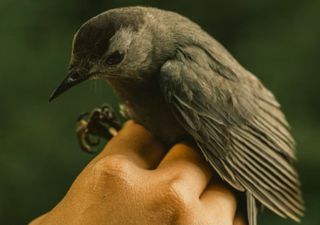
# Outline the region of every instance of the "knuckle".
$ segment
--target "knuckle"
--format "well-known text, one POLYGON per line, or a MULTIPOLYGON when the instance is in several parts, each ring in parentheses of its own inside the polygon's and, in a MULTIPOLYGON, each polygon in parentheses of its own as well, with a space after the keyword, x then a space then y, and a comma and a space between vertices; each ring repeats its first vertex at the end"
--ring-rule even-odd
POLYGON ((179 213, 183 213, 187 211, 192 204, 193 199, 192 197, 193 195, 185 184, 183 179, 184 178, 179 175, 172 178, 171 178, 163 184, 162 190, 162 194, 161 196, 163 201, 164 201, 177 212, 179 213))
POLYGON ((92 172, 102 178, 120 178, 124 180, 124 178, 128 177, 129 174, 131 170, 132 170, 130 161, 124 156, 122 155, 110 155, 108 156, 103 158, 97 161, 92 167, 92 172))

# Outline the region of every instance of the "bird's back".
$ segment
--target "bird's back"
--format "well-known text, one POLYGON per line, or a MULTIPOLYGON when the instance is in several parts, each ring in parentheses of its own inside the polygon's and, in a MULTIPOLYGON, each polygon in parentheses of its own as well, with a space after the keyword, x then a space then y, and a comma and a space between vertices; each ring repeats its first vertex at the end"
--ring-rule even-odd
MULTIPOLYGON (((242 67, 223 46, 194 23, 188 19, 175 13, 151 8, 135 7, 124 10, 137 10, 147 22, 144 28, 149 30, 152 35, 152 60, 155 64, 152 79, 130 90, 126 90, 123 98, 127 103, 131 111, 131 116, 165 141, 169 142, 187 133, 196 141, 200 149, 206 158, 216 170, 220 176, 236 189, 247 192, 249 221, 251 225, 256 224, 256 200, 281 216, 298 220, 303 213, 303 203, 301 195, 299 177, 294 166, 295 156, 295 144, 290 132, 289 126, 279 104, 271 92, 251 73, 242 67)), ((118 88, 127 88, 128 86, 120 84, 118 88)))

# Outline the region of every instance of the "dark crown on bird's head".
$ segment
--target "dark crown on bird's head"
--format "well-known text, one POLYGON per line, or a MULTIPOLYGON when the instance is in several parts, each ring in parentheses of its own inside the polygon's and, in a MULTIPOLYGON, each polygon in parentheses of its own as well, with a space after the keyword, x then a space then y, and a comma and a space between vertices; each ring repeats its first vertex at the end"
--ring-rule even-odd
POLYGON ((88 79, 106 76, 113 76, 121 74, 125 75, 131 72, 121 63, 125 59, 125 55, 131 54, 125 64, 132 68, 133 65, 143 61, 147 52, 141 54, 143 48, 150 48, 147 46, 135 46, 132 51, 128 51, 130 45, 139 32, 141 27, 145 25, 145 10, 141 7, 127 7, 125 8, 120 8, 107 11, 96 16, 84 23, 77 32, 74 37, 73 43, 71 63, 65 78, 61 83, 54 91, 51 95, 49 101, 51 101, 72 87, 88 79), (139 50, 140 54, 136 54, 139 50), (119 68, 121 64, 123 68, 119 68), (141 56, 140 61, 138 56, 141 56))
POLYGON ((119 8, 121 9, 110 10, 106 12, 100 14, 87 21, 85 24, 83 24, 75 35, 73 45, 73 56, 77 59, 82 59, 88 57, 94 59, 101 57, 108 49, 110 44, 109 40, 113 37, 118 30, 124 28, 129 28, 134 31, 138 31, 145 21, 144 18, 144 13, 142 9, 136 8, 119 8))

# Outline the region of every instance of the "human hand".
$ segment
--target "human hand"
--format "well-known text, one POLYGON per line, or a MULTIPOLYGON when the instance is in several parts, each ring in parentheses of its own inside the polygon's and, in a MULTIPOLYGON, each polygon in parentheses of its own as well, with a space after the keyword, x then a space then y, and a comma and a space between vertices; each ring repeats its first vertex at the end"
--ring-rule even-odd
POLYGON ((93 224, 106 225, 187 225, 218 225, 229 224, 241 225, 245 224, 241 217, 236 214, 236 200, 234 194, 220 182, 216 183, 217 177, 212 169, 200 154, 195 151, 190 144, 184 143, 175 144, 167 153, 161 144, 146 130, 141 126, 129 120, 115 138, 111 139, 103 151, 93 160, 87 166, 76 179, 67 193, 60 203, 49 212, 33 221, 29 225, 37 225, 84 224, 89 225, 93 224))

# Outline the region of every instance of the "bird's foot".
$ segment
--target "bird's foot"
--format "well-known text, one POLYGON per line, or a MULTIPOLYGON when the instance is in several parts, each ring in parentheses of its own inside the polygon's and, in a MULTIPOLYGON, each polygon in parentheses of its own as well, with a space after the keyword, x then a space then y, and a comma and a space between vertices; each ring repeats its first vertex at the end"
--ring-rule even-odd
POLYGON ((129 113, 128 108, 125 104, 120 103, 122 104, 119 104, 119 110, 120 108, 119 112, 122 117, 126 119, 130 118, 129 117, 129 113))
POLYGON ((111 106, 105 105, 94 109, 90 112, 86 112, 81 114, 78 118, 77 122, 76 131, 80 146, 85 152, 92 153, 96 152, 91 148, 98 145, 99 145, 101 137, 108 140, 117 134, 121 127, 120 123, 117 119, 113 110, 111 107, 111 106))

